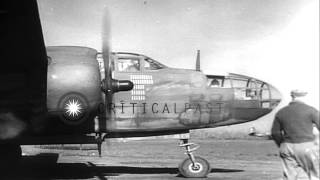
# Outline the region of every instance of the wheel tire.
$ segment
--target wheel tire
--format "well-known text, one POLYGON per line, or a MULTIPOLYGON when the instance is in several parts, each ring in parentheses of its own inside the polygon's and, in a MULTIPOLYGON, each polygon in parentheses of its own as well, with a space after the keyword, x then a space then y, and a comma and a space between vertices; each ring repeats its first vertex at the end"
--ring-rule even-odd
POLYGON ((179 166, 179 171, 182 176, 189 178, 200 178, 205 177, 209 174, 211 170, 209 162, 203 158, 198 156, 195 156, 195 162, 196 167, 193 167, 192 161, 188 158, 185 159, 179 166))

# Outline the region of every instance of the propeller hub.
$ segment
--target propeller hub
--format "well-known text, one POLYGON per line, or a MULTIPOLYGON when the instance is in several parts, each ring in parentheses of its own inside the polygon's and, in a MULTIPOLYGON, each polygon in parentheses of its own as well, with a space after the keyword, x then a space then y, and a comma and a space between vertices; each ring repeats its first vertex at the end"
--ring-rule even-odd
POLYGON ((134 85, 133 84, 131 81, 127 80, 118 80, 112 79, 111 82, 106 82, 105 78, 104 80, 103 78, 101 85, 102 89, 105 93, 112 92, 110 93, 115 93, 121 91, 127 91, 132 90, 134 85))

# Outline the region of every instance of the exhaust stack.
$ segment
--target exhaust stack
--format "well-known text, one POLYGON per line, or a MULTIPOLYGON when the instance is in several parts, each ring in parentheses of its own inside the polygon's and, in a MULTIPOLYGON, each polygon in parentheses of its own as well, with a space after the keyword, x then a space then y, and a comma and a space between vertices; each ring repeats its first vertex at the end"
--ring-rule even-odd
POLYGON ((201 71, 200 66, 200 50, 197 50, 196 64, 196 71, 201 71))

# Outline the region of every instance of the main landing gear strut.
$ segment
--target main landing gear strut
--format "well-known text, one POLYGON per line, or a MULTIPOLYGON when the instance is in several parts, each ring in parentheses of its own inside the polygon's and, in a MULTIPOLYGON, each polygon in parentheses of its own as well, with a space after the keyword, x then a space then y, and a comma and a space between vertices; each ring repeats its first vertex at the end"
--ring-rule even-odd
POLYGON ((181 139, 181 144, 178 146, 183 147, 185 147, 186 153, 184 153, 188 156, 179 166, 179 171, 181 175, 185 177, 196 178, 205 177, 209 174, 211 170, 209 162, 203 158, 198 156, 194 156, 193 152, 199 148, 200 146, 196 144, 192 143, 188 143, 188 139, 181 139))

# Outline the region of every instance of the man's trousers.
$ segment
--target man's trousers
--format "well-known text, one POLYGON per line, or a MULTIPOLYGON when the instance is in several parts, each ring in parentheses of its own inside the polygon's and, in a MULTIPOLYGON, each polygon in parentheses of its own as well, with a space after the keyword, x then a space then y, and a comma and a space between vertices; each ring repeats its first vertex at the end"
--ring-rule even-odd
POLYGON ((280 155, 283 167, 284 172, 284 180, 296 180, 301 179, 298 177, 301 177, 301 172, 305 172, 309 180, 319 180, 319 151, 318 144, 317 146, 314 142, 296 143, 289 143, 285 142, 281 144, 280 149, 280 155))

